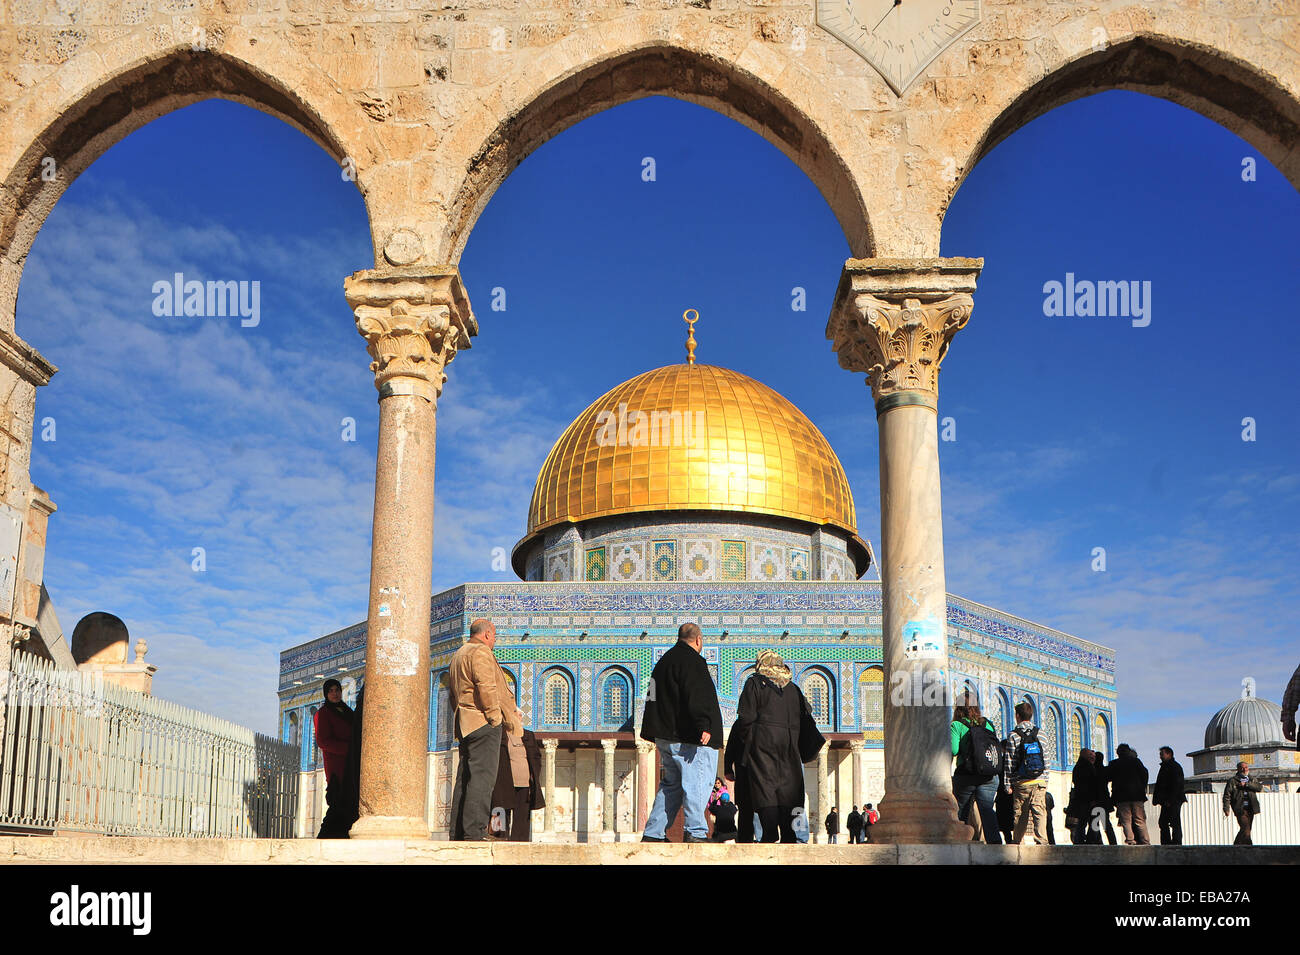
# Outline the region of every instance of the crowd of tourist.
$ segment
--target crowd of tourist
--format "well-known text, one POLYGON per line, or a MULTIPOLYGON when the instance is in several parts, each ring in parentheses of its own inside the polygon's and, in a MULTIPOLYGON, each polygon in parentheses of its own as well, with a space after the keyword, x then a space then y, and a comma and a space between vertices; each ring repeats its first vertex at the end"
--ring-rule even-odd
MULTIPOLYGON (((763 650, 741 692, 735 720, 723 746, 722 718, 716 688, 702 653, 703 637, 698 625, 688 622, 679 627, 677 643, 658 659, 648 683, 640 737, 656 744, 661 776, 641 841, 663 843, 679 812, 683 815, 683 842, 808 842, 811 827, 805 813, 804 765, 814 760, 826 742, 788 665, 775 650, 763 650), (720 748, 724 776, 716 776, 720 748)), ((531 811, 544 807, 538 741, 525 724, 493 651, 496 635, 491 620, 473 620, 469 638, 451 659, 449 677, 459 755, 451 807, 451 839, 477 842, 492 837, 529 841, 531 811)), ((1029 702, 1015 706, 1016 724, 1004 739, 968 694, 953 711, 949 737, 955 767, 951 782, 960 820, 972 829, 972 840, 1019 845, 1028 835, 1037 844, 1055 844, 1052 794, 1048 791, 1049 763, 1029 702)), ((1065 818, 1071 844, 1118 844, 1110 813, 1116 814, 1126 845, 1150 845, 1146 814, 1149 772, 1132 747, 1120 743, 1109 766, 1102 752, 1082 748, 1072 771, 1065 818)), ((324 703, 315 716, 315 740, 324 755, 327 810, 317 838, 345 838, 357 818, 363 691, 355 712, 342 700, 341 684, 333 679, 324 682, 324 703)), ((1159 808, 1160 844, 1182 845, 1181 811, 1186 801, 1183 769, 1167 745, 1158 751, 1160 765, 1150 801, 1159 808)), ((1249 765, 1241 761, 1223 791, 1223 814, 1235 816, 1239 830, 1234 844, 1249 845, 1261 785, 1250 778, 1249 765)), ((869 843, 880 813, 869 803, 851 810, 845 821, 850 844, 869 843)), ((1296 740, 1295 714, 1300 700, 1300 671, 1297 667, 1282 701, 1283 732, 1288 740, 1296 740)), ((828 843, 837 844, 840 831, 839 809, 833 805, 821 824, 828 843)))

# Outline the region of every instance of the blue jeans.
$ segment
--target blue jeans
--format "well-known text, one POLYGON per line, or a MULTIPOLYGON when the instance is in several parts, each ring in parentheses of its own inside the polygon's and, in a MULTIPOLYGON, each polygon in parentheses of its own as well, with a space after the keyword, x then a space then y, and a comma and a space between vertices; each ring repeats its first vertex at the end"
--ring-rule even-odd
POLYGON ((967 821, 973 803, 978 812, 983 831, 984 838, 987 844, 1002 844, 995 808, 999 777, 995 775, 985 782, 982 777, 956 774, 953 777, 953 792, 958 805, 958 819, 963 822, 967 821))
POLYGON ((698 744, 672 742, 661 739, 655 739, 660 761, 660 783, 643 833, 644 837, 661 840, 681 809, 684 814, 684 832, 702 840, 707 838, 708 832, 705 810, 718 767, 718 750, 698 744))

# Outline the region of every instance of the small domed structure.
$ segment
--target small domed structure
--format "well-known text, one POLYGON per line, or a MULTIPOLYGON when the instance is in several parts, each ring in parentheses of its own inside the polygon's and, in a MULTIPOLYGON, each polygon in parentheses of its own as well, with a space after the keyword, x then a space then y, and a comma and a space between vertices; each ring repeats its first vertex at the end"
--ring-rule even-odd
POLYGON ((1243 689, 1241 697, 1218 711, 1207 724, 1204 736, 1204 745, 1207 749, 1221 746, 1244 747, 1260 746, 1272 743, 1285 747, 1281 730, 1281 710, 1279 704, 1254 696, 1255 684, 1253 679, 1247 677, 1243 682, 1243 689))
POLYGON ((1300 752, 1283 739, 1280 705, 1255 696, 1255 679, 1247 677, 1242 680, 1242 695, 1215 713, 1206 726, 1203 749, 1192 753, 1194 775, 1187 779, 1189 786, 1200 790, 1221 789, 1223 782, 1234 773, 1238 762, 1246 762, 1251 768, 1251 774, 1269 788, 1277 787, 1287 792, 1300 778, 1300 752))
POLYGON ((83 617, 75 626, 71 640, 71 650, 76 664, 121 664, 127 662, 128 654, 129 632, 124 622, 115 615, 105 612, 93 612, 83 617))

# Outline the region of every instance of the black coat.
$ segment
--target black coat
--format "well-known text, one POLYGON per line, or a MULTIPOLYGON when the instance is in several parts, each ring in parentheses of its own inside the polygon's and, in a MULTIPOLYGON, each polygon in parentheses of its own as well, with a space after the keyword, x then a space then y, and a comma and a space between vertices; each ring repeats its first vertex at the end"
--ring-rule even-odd
POLYGON ((859 831, 864 827, 864 821, 863 817, 856 809, 849 814, 846 821, 847 829, 851 834, 859 831))
POLYGON ((736 801, 741 811, 756 810, 773 807, 797 807, 803 805, 805 795, 803 769, 798 745, 802 715, 810 710, 798 686, 792 682, 781 689, 769 678, 756 674, 746 681, 738 703, 736 721, 732 728, 724 756, 725 772, 736 779, 736 801))
POLYGON ((1110 786, 1113 763, 1108 766, 1102 761, 1105 757, 1098 751, 1095 758, 1099 761, 1095 766, 1096 778, 1096 791, 1095 804, 1103 806, 1109 812, 1114 810, 1115 806, 1110 786))
POLYGON ((826 818, 825 823, 827 835, 838 835, 840 830, 839 827, 839 818, 837 813, 831 812, 826 818))
MULTIPOLYGON (((524 729, 522 739, 530 775, 530 805, 533 810, 544 808, 546 804, 542 782, 541 765, 542 760, 540 748, 535 735, 531 730, 524 729)), ((492 796, 493 807, 515 806, 513 778, 509 756, 507 734, 502 731, 501 738, 500 757, 497 776, 492 796)))
POLYGON ((1082 820, 1088 820, 1093 806, 1097 804, 1100 798, 1097 780, 1097 769, 1090 760, 1080 758, 1072 771, 1072 802, 1067 808, 1067 815, 1082 820))
POLYGON ((1115 803, 1132 802, 1145 802, 1147 797, 1148 771, 1136 754, 1129 753, 1114 760, 1109 764, 1109 775, 1112 785, 1112 797, 1115 803))
POLYGON ((689 645, 680 641, 662 655, 653 670, 642 725, 641 738, 651 741, 661 739, 674 742, 699 744, 703 731, 712 734, 708 746, 716 749, 722 747, 722 720, 716 689, 704 658, 689 645))
POLYGON ((1180 764, 1176 760, 1172 759, 1161 762, 1153 792, 1152 801, 1154 805, 1169 806, 1177 806, 1187 801, 1185 791, 1184 772, 1180 764))

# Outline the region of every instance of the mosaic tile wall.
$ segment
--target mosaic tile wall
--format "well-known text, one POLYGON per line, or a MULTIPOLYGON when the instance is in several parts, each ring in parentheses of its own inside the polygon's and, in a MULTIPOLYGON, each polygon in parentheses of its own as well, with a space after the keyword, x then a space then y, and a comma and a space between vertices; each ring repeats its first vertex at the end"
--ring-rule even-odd
POLYGON ((575 580, 573 556, 576 544, 586 556, 578 576, 587 581, 635 582, 687 580, 692 581, 773 581, 821 579, 852 580, 856 576, 844 537, 836 530, 798 531, 796 523, 765 520, 702 521, 656 520, 651 514, 601 519, 547 536, 525 560, 530 582, 538 582, 543 573, 547 582, 575 580))
MULTIPOLYGON (((824 729, 863 735, 869 747, 883 746, 883 702, 879 583, 784 582, 778 590, 760 582, 630 583, 614 588, 607 584, 559 583, 468 584, 436 595, 431 604, 431 686, 435 688, 474 617, 491 616, 498 628, 497 656, 514 678, 519 703, 536 729, 584 732, 600 731, 602 683, 613 671, 627 675, 634 721, 641 719, 643 684, 658 657, 672 645, 678 624, 690 620, 701 624, 706 636, 705 656, 717 684, 725 721, 733 721, 737 697, 760 649, 777 648, 796 671, 797 679, 814 672, 827 681, 831 718, 824 729), (562 722, 543 722, 544 681, 557 670, 565 674, 570 692, 562 722)), ((1028 698, 1039 715, 1052 709, 1058 725, 1056 761, 1064 766, 1074 741, 1068 731, 1077 712, 1082 745, 1089 746, 1098 715, 1109 729, 1115 726, 1114 651, 950 595, 948 613, 951 679, 954 689, 970 685, 983 705, 997 696, 1007 708, 1028 698)), ((320 683, 343 668, 358 681, 364 680, 364 623, 281 653, 280 722, 288 739, 290 713, 298 714, 304 768, 313 765, 314 749, 309 730, 310 709, 321 700, 320 683)), ((431 751, 445 749, 451 742, 438 728, 447 697, 431 691, 429 738, 431 751)))

